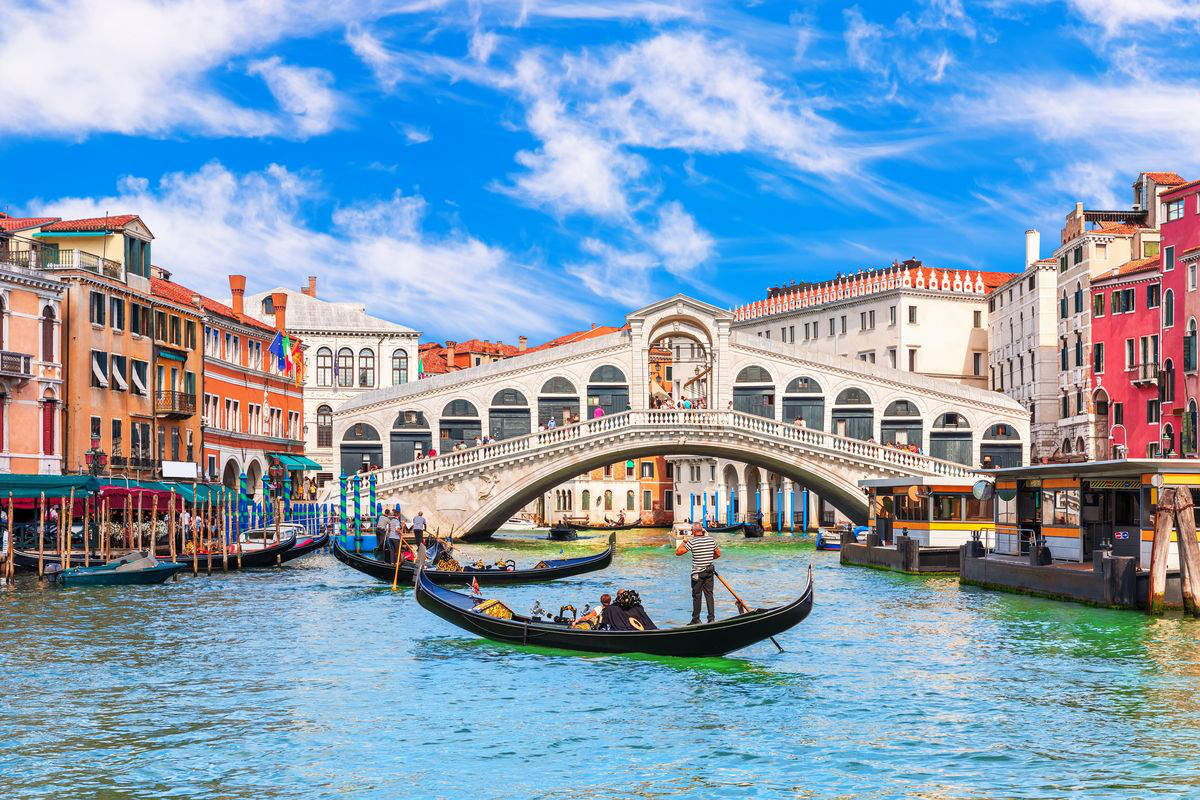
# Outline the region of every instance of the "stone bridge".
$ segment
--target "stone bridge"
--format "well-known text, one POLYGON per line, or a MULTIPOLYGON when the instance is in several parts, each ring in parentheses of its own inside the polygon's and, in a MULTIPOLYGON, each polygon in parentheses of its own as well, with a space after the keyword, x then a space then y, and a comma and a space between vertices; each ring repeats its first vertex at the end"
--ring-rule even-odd
POLYGON ((361 395, 335 411, 331 434, 340 449, 343 472, 350 473, 367 463, 375 472, 380 503, 402 502, 407 514, 422 509, 434 527, 464 535, 487 535, 530 501, 561 482, 594 467, 649 455, 710 455, 750 463, 778 473, 815 492, 855 520, 865 518, 865 502, 858 479, 899 475, 964 476, 993 455, 1024 461, 1028 452, 1028 413, 1004 395, 839 356, 813 353, 800 345, 772 341, 731 330, 730 312, 678 295, 627 315, 626 330, 361 395), (704 408, 689 411, 657 409, 668 397, 704 408), (917 446, 920 454, 875 443, 896 441, 917 446), (483 433, 500 440, 487 446, 472 446, 483 433), (438 457, 414 460, 414 453, 433 448, 438 457))

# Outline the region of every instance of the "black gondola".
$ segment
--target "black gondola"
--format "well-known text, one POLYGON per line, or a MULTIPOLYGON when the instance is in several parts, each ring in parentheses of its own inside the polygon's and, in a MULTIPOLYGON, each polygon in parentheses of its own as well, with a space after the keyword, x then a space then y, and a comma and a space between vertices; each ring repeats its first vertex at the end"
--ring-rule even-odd
POLYGON ((574 541, 578 539, 578 533, 575 529, 565 525, 556 525, 550 528, 548 535, 548 539, 554 541, 574 541))
MULTIPOLYGON (((546 581, 605 569, 611 564, 615 551, 615 536, 610 536, 608 546, 603 552, 591 556, 543 561, 544 567, 506 570, 497 568, 487 569, 478 569, 467 566, 461 571, 427 571, 435 580, 448 585, 468 585, 474 579, 481 585, 508 584, 546 581)), ((382 581, 391 583, 396 575, 395 565, 367 555, 346 550, 335 537, 333 543, 333 553, 336 558, 351 567, 382 581)), ((401 563, 398 581, 409 584, 414 580, 414 566, 410 563, 401 563)))
POLYGON ((618 631, 584 630, 548 621, 534 621, 528 617, 514 614, 510 620, 473 610, 482 600, 438 586, 432 574, 422 570, 416 580, 416 598, 420 605, 448 622, 470 632, 496 641, 598 653, 643 653, 657 655, 688 657, 720 656, 746 647, 788 630, 803 621, 811 611, 813 599, 813 576, 810 564, 807 586, 797 599, 785 605, 753 611, 711 623, 676 628, 641 631, 618 631))
POLYGON ((320 549, 327 545, 329 538, 328 532, 315 536, 308 536, 300 537, 293 546, 281 555, 281 560, 285 563, 295 560, 320 549))
POLYGON ((638 522, 623 524, 619 525, 613 524, 596 524, 582 523, 564 522, 563 525, 576 531, 620 531, 646 527, 638 522))
POLYGON ((723 526, 710 526, 705 529, 709 533, 736 533, 740 532, 747 527, 746 523, 735 523, 735 524, 723 526))
MULTIPOLYGON (((289 560, 283 555, 292 548, 296 541, 294 534, 277 543, 254 549, 243 548, 241 563, 242 569, 274 566, 277 562, 276 555, 280 561, 289 560)), ((201 572, 221 571, 224 563, 221 552, 198 554, 196 558, 197 568, 201 572), (208 568, 211 559, 211 570, 208 568)), ((38 564, 38 556, 36 552, 14 550, 14 566, 18 569, 36 571, 38 564)), ((236 545, 230 545, 227 555, 230 570, 237 569, 238 564, 236 550, 236 545)), ((70 558, 70 567, 82 567, 86 563, 83 553, 75 553, 70 558)), ((178 562, 187 564, 190 570, 193 560, 191 555, 179 551, 175 557, 178 562)), ((46 552, 43 557, 44 564, 61 561, 58 554, 46 552)), ((90 559, 92 565, 103 564, 104 560, 99 554, 93 553, 90 559)), ((158 555, 161 561, 168 557, 160 551, 158 555)))
POLYGON ((762 538, 764 535, 764 529, 760 526, 754 523, 745 523, 743 526, 743 535, 747 538, 762 538))

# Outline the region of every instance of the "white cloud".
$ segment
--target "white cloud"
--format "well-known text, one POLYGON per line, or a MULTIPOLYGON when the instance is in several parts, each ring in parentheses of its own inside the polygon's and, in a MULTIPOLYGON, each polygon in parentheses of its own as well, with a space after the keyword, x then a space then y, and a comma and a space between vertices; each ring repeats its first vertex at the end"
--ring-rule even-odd
POLYGON ((450 334, 477 334, 482 329, 508 336, 557 334, 572 320, 592 315, 592 310, 573 301, 560 273, 520 261, 505 250, 486 243, 458 229, 436 234, 427 229, 425 199, 398 193, 385 200, 348 205, 333 212, 329 230, 320 230, 307 221, 323 188, 316 177, 272 165, 258 172, 236 173, 213 161, 194 173, 175 172, 163 176, 154 186, 144 178, 124 178, 113 196, 47 199, 33 202, 28 211, 74 217, 119 210, 140 214, 155 235, 155 262, 171 270, 178 282, 217 298, 228 297, 227 272, 246 272, 255 287, 298 286, 306 275, 318 275, 323 298, 365 301, 369 312, 423 329, 431 328, 450 334), (561 298, 551 308, 544 303, 545 291, 561 298), (433 310, 453 311, 443 316, 429 316, 433 310))
POLYGON ((650 275, 659 264, 651 254, 635 250, 625 250, 593 238, 587 238, 581 244, 581 250, 589 256, 586 261, 567 265, 566 271, 577 278, 593 293, 629 308, 644 305, 652 297, 650 275))
POLYGON ((1173 25, 1192 23, 1193 27, 1200 22, 1200 5, 1194 0, 1069 0, 1071 7, 1086 20, 1104 29, 1106 36, 1111 37, 1128 32, 1128 28, 1139 25, 1146 25, 1158 28, 1167 28, 1173 25))
POLYGON ((406 125, 402 128, 406 141, 410 144, 422 144, 432 140, 432 135, 428 130, 419 128, 410 125, 406 125))
POLYGON ((335 127, 336 117, 343 104, 338 94, 330 88, 334 77, 325 69, 297 67, 285 64, 279 56, 252 62, 247 69, 248 74, 263 78, 276 100, 281 110, 290 116, 299 133, 305 137, 325 133, 335 127))
POLYGON ((693 217, 677 202, 666 203, 659 211, 657 227, 646 235, 646 240, 660 256, 665 267, 674 273, 686 273, 710 258, 714 248, 713 238, 698 227, 693 217))
POLYGON ((469 41, 469 53, 471 57, 481 64, 486 64, 497 47, 501 38, 495 33, 477 29, 472 32, 469 41))
MULTIPOLYGON (((567 0, 521 0, 519 13, 515 21, 518 26, 525 24, 532 17, 542 17, 564 19, 619 20, 637 19, 652 22, 662 22, 697 16, 699 2, 664 2, 652 0, 597 0, 574 2, 567 0)), ((502 9, 511 8, 512 0, 503 0, 493 4, 502 9)))

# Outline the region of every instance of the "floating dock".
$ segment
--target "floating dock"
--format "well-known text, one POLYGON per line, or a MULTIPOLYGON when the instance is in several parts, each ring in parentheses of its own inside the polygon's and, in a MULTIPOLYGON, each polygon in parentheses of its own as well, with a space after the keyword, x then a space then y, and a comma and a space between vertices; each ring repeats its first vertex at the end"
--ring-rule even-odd
POLYGON ((861 566, 916 574, 959 573, 960 551, 959 547, 937 546, 922 546, 919 540, 905 535, 897 536, 893 544, 885 544, 877 533, 866 533, 859 542, 851 533, 842 533, 840 559, 842 565, 861 566))

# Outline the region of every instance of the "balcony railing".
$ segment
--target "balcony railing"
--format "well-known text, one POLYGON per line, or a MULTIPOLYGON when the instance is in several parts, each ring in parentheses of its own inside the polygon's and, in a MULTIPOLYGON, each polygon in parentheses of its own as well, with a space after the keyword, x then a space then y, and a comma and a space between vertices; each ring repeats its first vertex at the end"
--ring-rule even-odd
POLYGON ((158 414, 187 416, 196 413, 196 395, 177 391, 157 391, 156 396, 156 410, 158 414))
POLYGON ((124 268, 121 263, 79 250, 73 249, 59 249, 56 254, 52 251, 47 252, 45 265, 47 269, 81 269, 118 280, 124 280, 124 268))
POLYGON ((1158 381, 1160 366, 1155 362, 1150 363, 1144 363, 1135 365, 1133 369, 1134 373, 1132 380, 1133 383, 1157 383, 1158 381))
POLYGON ((45 269, 48 255, 53 256, 54 250, 35 240, 14 236, 0 238, 0 264, 13 265, 35 270, 45 269))
POLYGON ((32 362, 34 357, 30 354, 8 351, 0 351, 0 375, 25 379, 33 378, 32 362))

